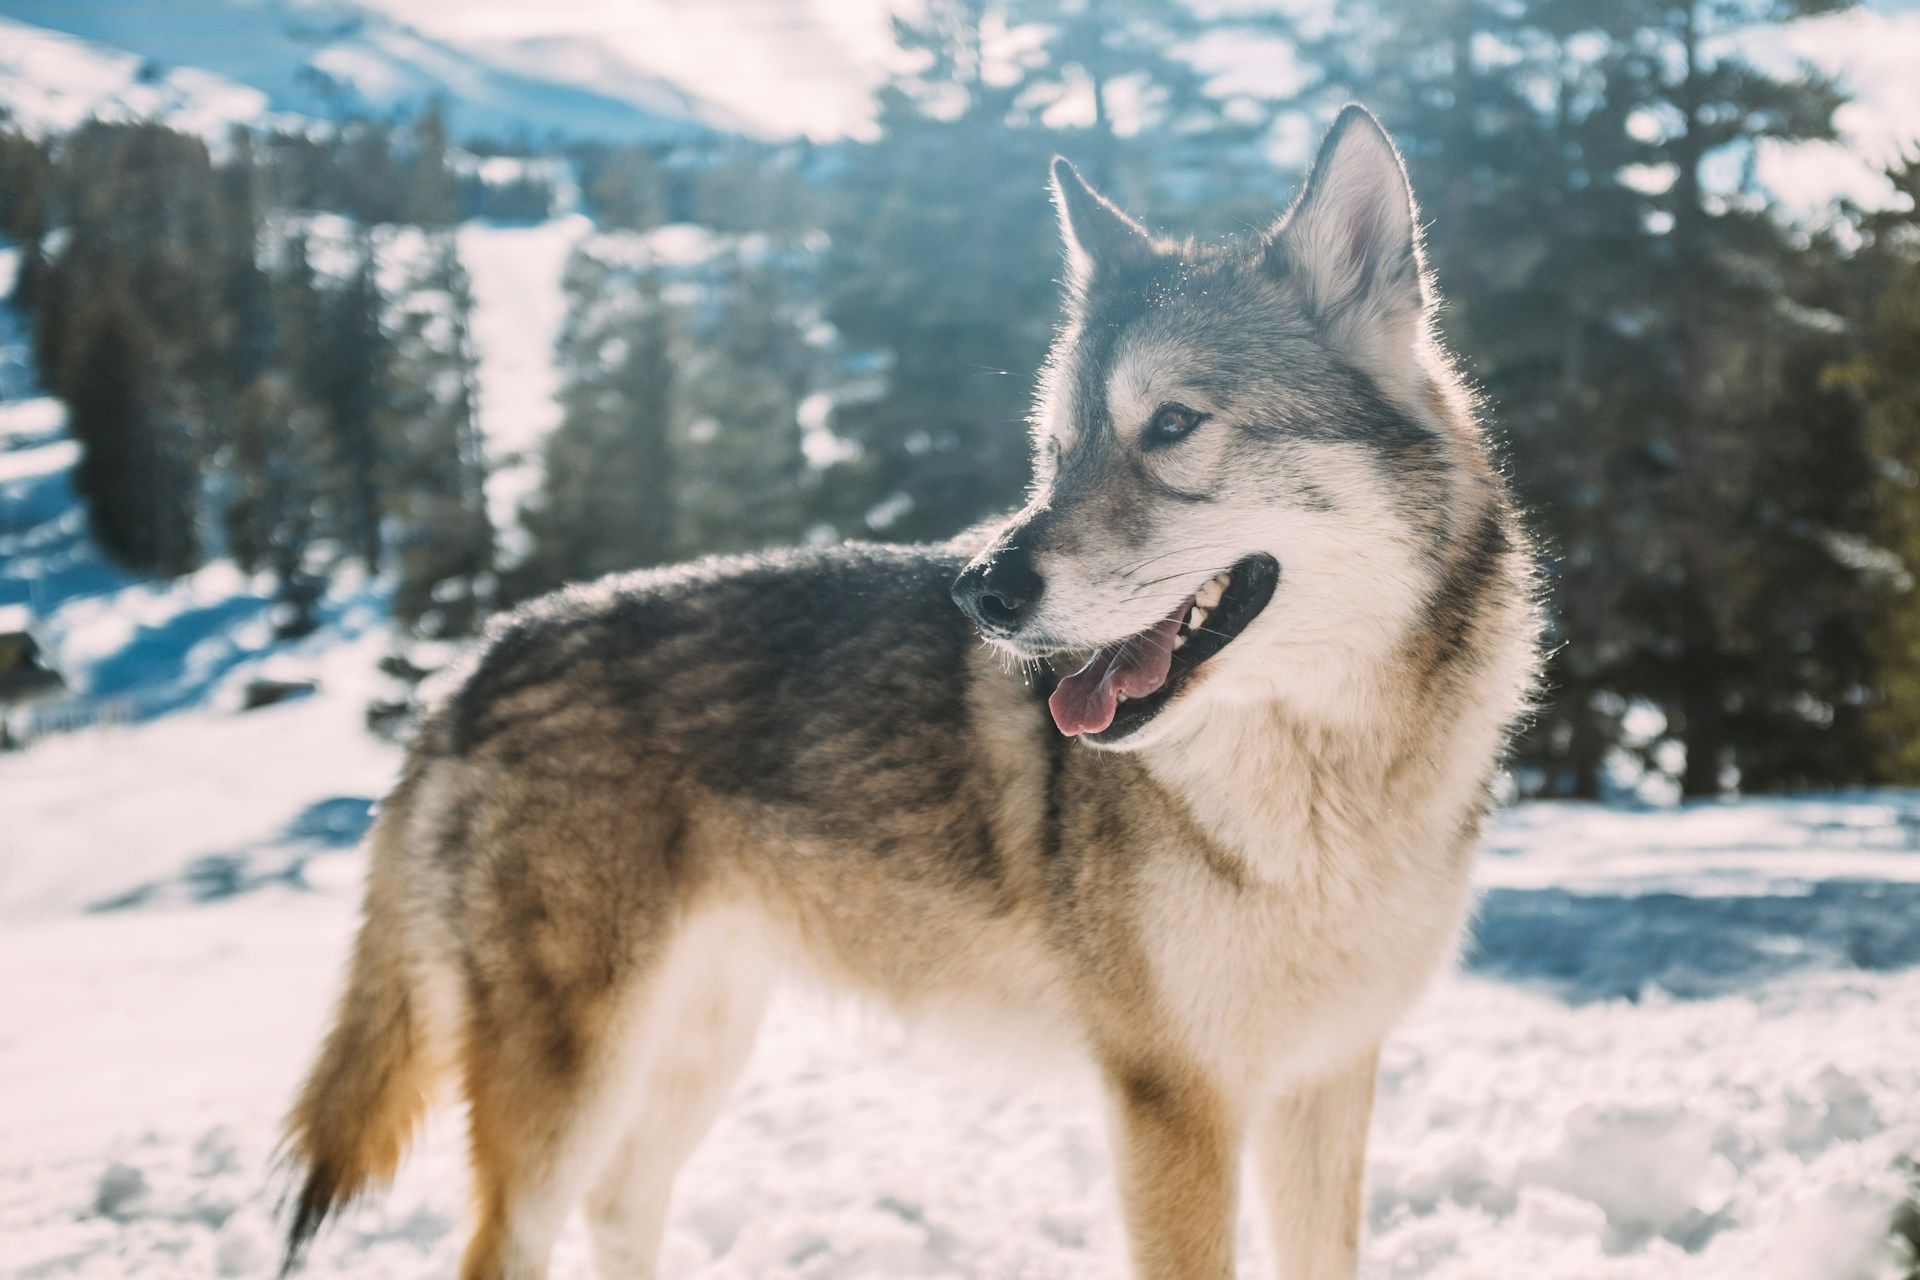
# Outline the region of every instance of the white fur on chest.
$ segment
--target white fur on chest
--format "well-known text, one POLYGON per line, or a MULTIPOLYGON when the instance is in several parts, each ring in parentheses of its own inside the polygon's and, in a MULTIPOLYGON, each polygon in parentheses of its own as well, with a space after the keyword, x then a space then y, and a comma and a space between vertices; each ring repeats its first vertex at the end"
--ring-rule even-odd
POLYGON ((1468 901, 1469 858, 1462 834, 1477 807, 1489 754, 1411 763, 1362 739, 1277 735, 1216 725, 1208 753, 1167 753, 1154 762, 1155 773, 1186 799, 1195 819, 1240 872, 1237 883, 1188 849, 1158 849, 1143 873, 1143 940, 1154 970, 1163 1008, 1190 1045, 1226 1077, 1243 1072, 1246 1087, 1258 1089, 1280 1076, 1315 1074, 1377 1043, 1452 954, 1468 901))

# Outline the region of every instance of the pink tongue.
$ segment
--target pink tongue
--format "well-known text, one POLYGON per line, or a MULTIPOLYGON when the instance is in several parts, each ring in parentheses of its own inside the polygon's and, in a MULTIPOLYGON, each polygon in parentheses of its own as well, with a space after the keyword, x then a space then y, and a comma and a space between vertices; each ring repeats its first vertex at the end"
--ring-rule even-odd
POLYGON ((1151 630, 1096 652, 1083 668, 1061 680, 1049 698, 1049 709, 1060 732, 1070 736, 1103 731, 1112 723, 1121 696, 1136 698, 1156 692, 1167 680, 1180 623, 1188 607, 1184 604, 1151 630))

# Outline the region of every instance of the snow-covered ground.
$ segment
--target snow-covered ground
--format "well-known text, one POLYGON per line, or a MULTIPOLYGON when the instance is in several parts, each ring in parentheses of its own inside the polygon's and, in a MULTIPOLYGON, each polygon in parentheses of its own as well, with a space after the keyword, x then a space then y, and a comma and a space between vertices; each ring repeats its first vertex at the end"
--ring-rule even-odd
MULTIPOLYGON (((1884 794, 1832 800, 1727 804, 1676 812, 1524 807, 1501 818, 1482 866, 1489 891, 1467 972, 1441 982, 1387 1051, 1372 1160, 1370 1275, 1385 1277, 1720 1277, 1834 1280, 1890 1274, 1884 1242, 1904 1157, 1920 1147, 1920 794, 1884 794)), ((63 736, 0 760, 0 1205, 0 1274, 37 1278, 263 1276, 274 1258, 269 1156, 276 1123, 320 1027, 354 919, 361 859, 353 844, 397 757, 359 730, 360 676, 372 654, 345 644, 310 659, 324 695, 252 713, 207 709, 63 736)), ((1026 1081, 798 999, 777 1007, 740 1093, 684 1177, 671 1234, 669 1275, 713 1278, 1090 1277, 1115 1275, 1119 1246, 1097 1109, 1078 1081, 1026 1081)), ((455 1114, 445 1114, 389 1196, 354 1211, 315 1250, 317 1277, 448 1275, 465 1197, 455 1114)), ((567 1235, 558 1275, 587 1275, 583 1236, 567 1235)))

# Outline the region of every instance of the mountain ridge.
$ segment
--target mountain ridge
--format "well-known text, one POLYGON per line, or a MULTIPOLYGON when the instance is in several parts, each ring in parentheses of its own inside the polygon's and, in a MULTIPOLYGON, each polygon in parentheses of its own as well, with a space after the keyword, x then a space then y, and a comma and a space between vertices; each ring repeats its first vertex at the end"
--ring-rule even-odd
POLYGON ((464 137, 670 142, 704 134, 747 132, 738 117, 667 80, 634 68, 629 75, 586 37, 545 37, 533 52, 500 41, 484 47, 453 44, 353 0, 126 0, 113 4, 75 4, 49 0, 0 0, 0 99, 27 127, 66 127, 89 114, 158 118, 203 132, 268 115, 327 120, 389 115, 443 99, 455 132, 464 137), (588 78, 569 77, 568 68, 592 70, 588 78))

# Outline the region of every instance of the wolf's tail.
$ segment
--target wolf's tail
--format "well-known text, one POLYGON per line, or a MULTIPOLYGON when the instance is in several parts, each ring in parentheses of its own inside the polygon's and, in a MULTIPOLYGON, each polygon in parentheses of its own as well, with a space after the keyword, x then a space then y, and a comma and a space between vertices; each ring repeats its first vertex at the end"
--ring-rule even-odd
POLYGON ((282 1150, 297 1187, 281 1273, 283 1278, 300 1264, 308 1243, 330 1215, 362 1191, 392 1176, 429 1104, 438 1074, 415 996, 399 904, 400 804, 388 803, 373 828, 365 911, 333 1024, 286 1123, 282 1150))

